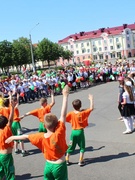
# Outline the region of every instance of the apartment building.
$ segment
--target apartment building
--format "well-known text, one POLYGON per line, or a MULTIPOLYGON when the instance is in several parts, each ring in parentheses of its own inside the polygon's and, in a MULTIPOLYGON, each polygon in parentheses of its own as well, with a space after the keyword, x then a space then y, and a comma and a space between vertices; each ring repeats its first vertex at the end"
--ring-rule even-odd
MULTIPOLYGON (((82 32, 73 34, 63 39, 58 41, 58 45, 59 43, 65 50, 69 50, 73 52, 73 58, 68 62, 71 63, 79 63, 85 61, 83 60, 101 61, 108 60, 110 61, 114 59, 124 59, 130 57, 135 57, 135 23, 133 24, 123 24, 122 26, 114 27, 109 28, 109 27, 105 28, 101 28, 98 30, 96 30, 88 32, 82 32)), ((68 60, 59 59, 57 63, 57 65, 64 64, 62 63, 66 64, 68 60)))

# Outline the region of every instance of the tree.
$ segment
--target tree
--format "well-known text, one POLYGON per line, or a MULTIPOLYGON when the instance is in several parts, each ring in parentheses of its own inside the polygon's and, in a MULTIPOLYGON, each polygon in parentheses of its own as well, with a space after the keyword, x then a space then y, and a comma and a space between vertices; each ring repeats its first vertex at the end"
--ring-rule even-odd
POLYGON ((13 65, 12 56, 12 43, 6 40, 5 40, 1 42, 0 43, 0 67, 3 69, 1 70, 6 69, 8 72, 9 70, 9 66, 12 66, 13 65))
POLYGON ((14 40, 13 42, 12 57, 14 64, 16 67, 19 66, 21 67, 23 65, 30 64, 31 62, 30 49, 29 40, 26 38, 20 37, 22 38, 17 39, 19 40, 14 40))
POLYGON ((42 61, 47 61, 48 65, 49 68, 50 66, 50 61, 52 60, 53 56, 52 57, 53 49, 53 42, 52 42, 49 40, 45 38, 40 42, 39 43, 37 47, 36 52, 36 53, 38 57, 38 59, 40 59, 42 61))
POLYGON ((73 52, 68 50, 64 50, 62 54, 62 58, 65 59, 69 60, 68 61, 69 63, 69 61, 73 56, 73 52))

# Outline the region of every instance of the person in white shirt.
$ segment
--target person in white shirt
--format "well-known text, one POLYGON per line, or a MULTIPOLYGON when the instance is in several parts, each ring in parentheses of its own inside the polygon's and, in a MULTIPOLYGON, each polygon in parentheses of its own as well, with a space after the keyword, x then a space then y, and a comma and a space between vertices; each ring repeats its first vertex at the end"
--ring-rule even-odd
POLYGON ((23 81, 23 85, 25 96, 25 100, 26 102, 31 101, 30 98, 30 91, 28 81, 29 80, 25 79, 23 81))
POLYGON ((134 116, 135 115, 134 100, 134 94, 132 88, 132 82, 128 80, 126 80, 124 85, 124 89, 125 91, 122 96, 123 98, 123 99, 122 103, 121 103, 123 107, 122 114, 124 122, 126 127, 126 131, 123 132, 123 134, 128 134, 133 132, 134 130, 133 124, 133 120, 132 116, 134 116))

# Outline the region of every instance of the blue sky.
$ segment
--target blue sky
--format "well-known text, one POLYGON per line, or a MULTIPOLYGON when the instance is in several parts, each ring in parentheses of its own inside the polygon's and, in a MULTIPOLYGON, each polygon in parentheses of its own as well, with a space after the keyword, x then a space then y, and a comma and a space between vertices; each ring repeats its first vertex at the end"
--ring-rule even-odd
POLYGON ((7 40, 12 42, 12 41, 21 37, 25 37, 29 38, 29 33, 31 34, 33 43, 36 43, 44 38, 47 38, 53 42, 57 42, 62 39, 71 34, 77 33, 81 31, 85 31, 85 32, 89 31, 96 30, 103 27, 111 27, 118 26, 124 24, 133 24, 135 21, 135 0, 100 0, 0 0, 0 41, 7 40), (39 25, 35 25, 39 23, 39 25))

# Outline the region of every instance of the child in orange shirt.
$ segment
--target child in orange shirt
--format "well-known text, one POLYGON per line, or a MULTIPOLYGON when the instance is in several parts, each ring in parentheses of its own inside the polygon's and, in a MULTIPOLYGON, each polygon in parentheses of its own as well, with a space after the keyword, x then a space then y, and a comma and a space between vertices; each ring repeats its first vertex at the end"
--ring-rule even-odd
POLYGON ((8 120, 9 118, 10 112, 10 108, 9 107, 10 103, 9 99, 5 99, 3 103, 3 106, 0 110, 0 115, 2 115, 6 117, 8 120))
POLYGON ((39 130, 37 131, 42 132, 47 132, 47 131, 44 125, 44 118, 45 114, 49 113, 51 112, 51 108, 54 106, 55 102, 54 95, 53 91, 51 91, 51 103, 49 104, 47 104, 47 99, 45 98, 41 98, 40 101, 41 108, 36 109, 29 112, 24 115, 24 117, 30 115, 32 115, 38 117, 40 122, 39 126, 39 130))
POLYGON ((44 123, 45 127, 46 125, 47 133, 39 133, 27 135, 17 136, 12 136, 6 140, 7 144, 14 140, 19 140, 29 139, 31 143, 39 148, 43 153, 46 160, 46 165, 44 169, 44 180, 58 179, 61 180, 68 180, 67 166, 66 164, 65 157, 65 153, 68 147, 66 143, 66 129, 65 124, 67 109, 68 98, 69 92, 69 87, 66 85, 63 90, 63 100, 60 119, 58 120, 56 116, 50 113, 49 113, 45 115, 44 123))
POLYGON ((74 100, 72 103, 74 110, 74 111, 68 113, 66 117, 66 122, 72 123, 71 124, 72 128, 72 132, 71 133, 69 146, 67 151, 66 160, 68 166, 69 164, 69 157, 72 152, 74 152, 77 143, 80 148, 80 156, 78 165, 83 166, 85 164, 84 160, 85 142, 85 138, 84 129, 87 125, 88 127, 88 118, 91 112, 94 108, 93 100, 93 96, 89 94, 88 100, 89 98, 90 102, 90 108, 85 110, 81 110, 82 102, 78 99, 74 100))
POLYGON ((3 179, 5 176, 7 180, 15 180, 15 171, 13 159, 12 152, 13 147, 13 143, 6 144, 5 141, 8 137, 12 136, 11 126, 13 119, 14 107, 15 105, 13 101, 11 104, 11 109, 10 114, 8 119, 4 116, 1 115, 0 118, 0 179, 3 179))
MULTIPOLYGON (((15 96, 12 97, 12 99, 15 103, 14 114, 12 126, 12 131, 13 135, 17 136, 22 134, 21 126, 20 122, 23 117, 19 117, 19 108, 18 110, 19 102, 19 94, 17 94, 17 97, 15 96)), ((19 154, 21 152, 22 157, 29 155, 29 152, 24 149, 24 142, 22 141, 14 141, 15 154, 19 154), (21 151, 18 149, 18 144, 20 145, 21 151)))

